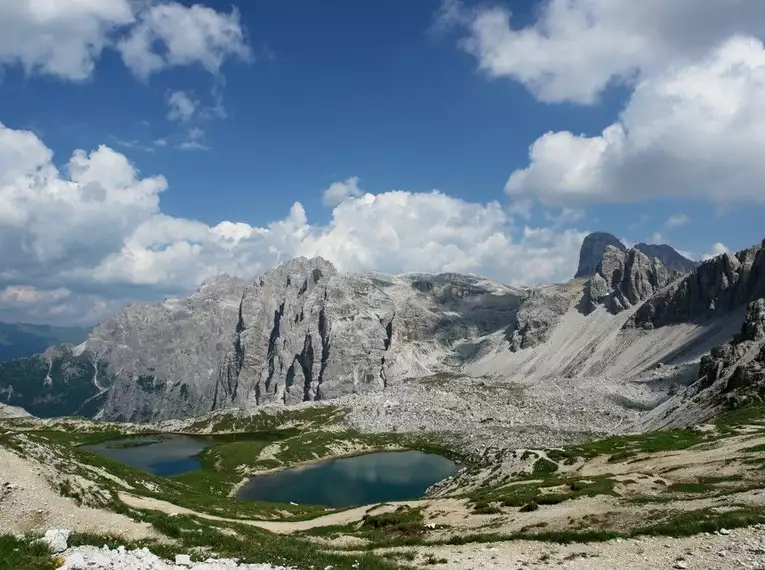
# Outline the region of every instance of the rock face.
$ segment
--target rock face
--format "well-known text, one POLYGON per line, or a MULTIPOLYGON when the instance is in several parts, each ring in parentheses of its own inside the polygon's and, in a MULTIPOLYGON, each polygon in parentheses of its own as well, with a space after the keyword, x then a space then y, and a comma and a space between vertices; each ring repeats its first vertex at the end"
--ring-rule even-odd
POLYGON ((102 417, 116 420, 157 419, 186 416, 209 410, 214 402, 214 388, 221 367, 231 346, 245 283, 226 274, 204 282, 194 294, 185 299, 167 299, 161 303, 130 306, 98 325, 87 342, 87 352, 96 362, 105 363, 105 370, 93 383, 99 391, 106 391, 102 417))
POLYGON ((731 342, 715 347, 708 356, 702 358, 699 370, 700 388, 706 388, 720 382, 723 393, 739 392, 761 394, 765 389, 765 298, 761 298, 749 304, 746 317, 740 332, 731 342))
POLYGON ((215 388, 214 407, 245 406, 271 402, 293 403, 332 398, 356 392, 381 389, 406 377, 416 377, 443 369, 451 359, 461 360, 451 349, 454 344, 506 326, 521 303, 520 291, 470 277, 450 274, 436 276, 414 275, 395 277, 379 275, 340 275, 327 260, 298 258, 266 274, 246 289, 243 296, 235 336, 215 388))
POLYGON ((505 331, 505 336, 510 344, 510 349, 514 352, 524 349, 535 347, 547 341, 550 335, 561 318, 571 306, 572 298, 569 292, 559 287, 553 286, 549 287, 541 287, 530 290, 524 297, 521 304, 512 321, 505 331))
POLYGON ((744 322, 732 341, 715 346, 709 353, 701 358, 695 382, 651 411, 636 428, 640 429, 651 429, 671 427, 682 427, 707 421, 720 411, 730 407, 735 407, 752 400, 765 400, 765 298, 760 298, 748 304, 744 322))
POLYGON ((655 295, 638 309, 631 319, 629 325, 645 328, 659 327, 664 325, 684 322, 704 320, 718 314, 725 314, 745 305, 752 300, 765 296, 765 242, 734 254, 723 254, 704 262, 691 273, 655 295))
POLYGON ((587 235, 584 240, 581 247, 578 268, 574 277, 577 278, 590 276, 596 273, 602 257, 606 250, 609 246, 625 252, 627 248, 616 237, 609 233, 603 232, 594 232, 587 235))
POLYGON ((695 269, 700 263, 686 258, 669 245, 665 244, 656 245, 652 244, 638 243, 634 247, 649 257, 659 259, 668 270, 680 273, 688 273, 695 269))
POLYGON ((651 259, 635 247, 625 252, 613 246, 607 246, 599 263, 596 272, 585 285, 582 308, 585 313, 591 312, 598 306, 602 304, 611 312, 615 314, 641 303, 666 285, 670 279, 670 274, 659 259, 651 259))
POLYGON ((519 346, 531 346, 544 337, 545 317, 533 317, 538 313, 517 314, 529 289, 505 286, 490 280, 457 274, 427 275, 339 274, 327 260, 298 258, 270 271, 248 285, 227 275, 206 282, 187 299, 168 299, 159 304, 132 304, 96 327, 87 342, 77 347, 62 347, 33 359, 19 369, 22 359, 0 365, 0 401, 35 404, 29 410, 41 416, 81 413, 119 421, 154 421, 195 416, 214 409, 257 405, 271 402, 291 404, 384 388, 401 380, 454 370, 483 350, 481 339, 519 323, 515 337, 519 346), (58 403, 53 414, 44 406, 46 397, 58 403), (6 377, 12 383, 2 392, 6 377))

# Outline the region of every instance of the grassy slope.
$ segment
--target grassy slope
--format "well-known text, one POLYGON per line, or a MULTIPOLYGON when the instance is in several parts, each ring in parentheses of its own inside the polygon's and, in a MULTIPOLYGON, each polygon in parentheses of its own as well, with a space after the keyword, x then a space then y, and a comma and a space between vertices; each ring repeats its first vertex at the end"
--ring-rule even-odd
MULTIPOLYGON (((677 482, 649 495, 627 495, 623 489, 630 484, 607 473, 594 477, 577 470, 592 461, 613 465, 615 471, 634 465, 637 472, 650 457, 684 450, 688 453, 725 445, 734 439, 765 437, 765 406, 751 406, 722 415, 714 430, 675 430, 600 440, 557 450, 548 450, 533 472, 463 494, 476 518, 499 513, 525 513, 588 497, 611 496, 651 515, 626 528, 608 517, 582 517, 563 529, 548 529, 545 524, 531 525, 511 534, 487 530, 454 532, 441 528, 437 535, 428 526, 420 509, 400 509, 391 513, 365 516, 361 522, 343 526, 319 528, 292 536, 281 536, 235 522, 214 522, 197 517, 175 516, 129 508, 117 499, 119 488, 111 479, 100 478, 71 463, 61 471, 88 476, 113 494, 106 507, 152 524, 159 530, 179 542, 169 550, 152 548, 168 554, 213 545, 220 555, 238 557, 246 561, 285 563, 301 568, 332 566, 338 569, 360 566, 373 569, 403 567, 380 556, 343 554, 339 548, 307 546, 308 534, 321 537, 352 536, 362 540, 362 548, 370 551, 383 546, 478 542, 522 538, 563 542, 600 540, 644 534, 677 536, 765 522, 765 510, 751 505, 736 505, 735 494, 765 484, 760 472, 765 462, 765 445, 746 446, 735 460, 754 468, 732 477, 695 477, 677 482), (653 509, 673 502, 693 500, 701 495, 708 498, 731 496, 731 509, 721 513, 713 509, 653 509)), ((328 512, 320 507, 234 501, 226 495, 239 478, 241 466, 256 470, 277 463, 284 466, 318 456, 330 455, 341 445, 371 450, 394 445, 440 451, 438 438, 390 434, 367 435, 348 430, 342 425, 343 411, 328 407, 288 411, 270 416, 261 415, 245 418, 224 415, 191 428, 240 430, 244 433, 217 436, 221 442, 202 453, 203 470, 173 478, 159 478, 75 447, 80 444, 111 439, 116 435, 112 427, 101 432, 95 422, 83 431, 54 430, 25 432, 24 437, 53 449, 67 466, 66 458, 101 467, 135 487, 136 494, 165 500, 191 509, 232 518, 299 520, 328 512), (268 445, 280 446, 266 465, 257 456, 268 445)), ((12 430, 0 436, 0 444, 23 448, 20 434, 12 430)), ((34 560, 40 550, 16 544, 21 556, 34 560)), ((90 498, 63 484, 62 491, 86 503, 90 498)), ((108 537, 87 537, 87 541, 108 541, 108 537)), ((8 536, 0 546, 8 550, 8 536)))

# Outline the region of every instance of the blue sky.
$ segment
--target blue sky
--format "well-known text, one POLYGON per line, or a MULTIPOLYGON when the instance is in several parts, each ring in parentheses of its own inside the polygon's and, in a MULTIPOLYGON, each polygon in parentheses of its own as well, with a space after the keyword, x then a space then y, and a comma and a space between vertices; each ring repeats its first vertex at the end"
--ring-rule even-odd
POLYGON ((321 254, 347 270, 475 272, 516 284, 564 280, 573 273, 579 242, 588 231, 607 230, 628 241, 667 242, 694 258, 746 247, 763 239, 765 169, 756 148, 765 119, 765 106, 755 101, 765 85, 761 64, 765 11, 754 5, 724 11, 679 0, 673 14, 652 0, 640 5, 602 0, 480 3, 431 0, 379 2, 288 0, 182 2, 109 0, 61 4, 60 13, 40 14, 30 0, 0 9, 0 117, 7 143, 0 148, 0 201, 15 216, 0 217, 0 244, 9 266, 0 270, 0 319, 63 322, 92 321, 129 300, 188 293, 203 279, 224 270, 249 278, 289 256, 321 254), (70 159, 80 149, 84 175, 73 175, 70 159), (335 183, 335 199, 323 195, 335 183))

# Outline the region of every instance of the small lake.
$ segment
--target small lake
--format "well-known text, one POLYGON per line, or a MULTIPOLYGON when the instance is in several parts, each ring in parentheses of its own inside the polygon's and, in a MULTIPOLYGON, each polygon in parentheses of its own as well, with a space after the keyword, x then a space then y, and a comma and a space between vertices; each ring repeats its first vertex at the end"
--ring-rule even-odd
POLYGON ((237 495, 238 499, 320 505, 339 508, 381 502, 421 498, 430 485, 457 473, 458 465, 443 456, 415 451, 383 452, 350 457, 326 460, 273 473, 254 477, 242 487, 237 495))
POLYGON ((201 467, 200 461, 196 456, 205 449, 219 443, 214 437, 193 437, 182 435, 161 434, 163 435, 140 436, 118 439, 91 445, 83 445, 82 449, 116 460, 159 476, 173 476, 197 470, 201 467))

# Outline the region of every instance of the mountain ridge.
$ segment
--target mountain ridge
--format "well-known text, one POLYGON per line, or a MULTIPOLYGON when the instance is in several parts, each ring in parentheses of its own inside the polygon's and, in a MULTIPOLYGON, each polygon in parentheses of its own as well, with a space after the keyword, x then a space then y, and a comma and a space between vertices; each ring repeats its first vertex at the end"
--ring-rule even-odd
POLYGON ((752 292, 759 292, 765 277, 754 260, 761 246, 702 264, 686 277, 667 270, 659 259, 651 259, 636 248, 607 247, 592 277, 555 285, 509 286, 479 276, 412 273, 401 275, 340 273, 324 258, 296 258, 247 283, 226 275, 206 281, 190 297, 151 304, 133 304, 100 323, 81 346, 62 347, 0 366, 0 402, 23 407, 35 415, 78 413, 119 421, 153 421, 191 417, 217 409, 341 399, 360 394, 401 392, 406 382, 440 375, 485 378, 531 386, 532 392, 553 381, 587 394, 591 404, 602 411, 614 406, 613 391, 621 392, 620 401, 634 401, 636 406, 653 406, 672 386, 688 382, 693 368, 686 368, 714 346, 731 339, 742 318, 736 311, 747 303, 749 295, 734 296, 717 311, 692 316, 715 318, 715 327, 700 326, 688 315, 678 321, 682 327, 644 326, 645 306, 659 306, 686 282, 723 275, 725 267, 751 267, 752 292), (659 393, 640 383, 660 362, 684 367, 682 376, 668 378, 659 393))

